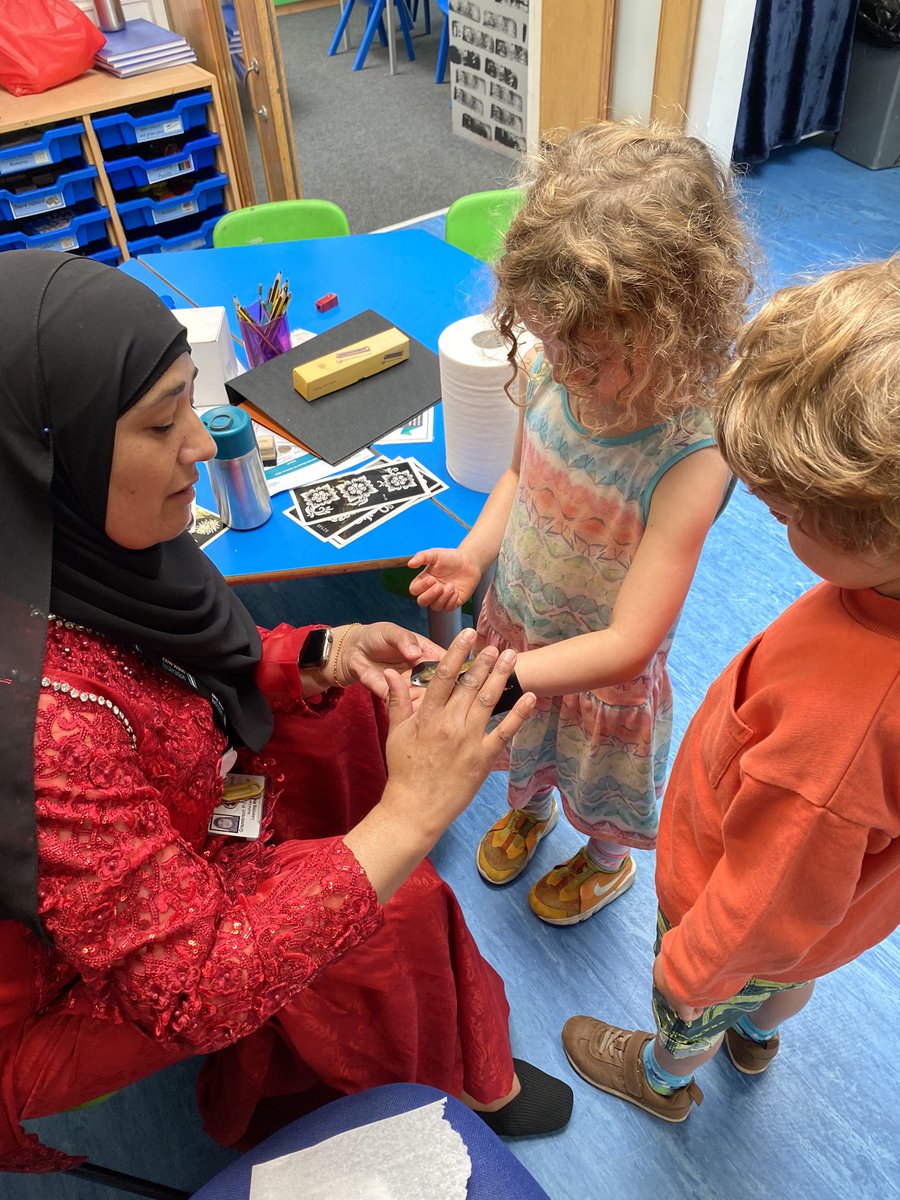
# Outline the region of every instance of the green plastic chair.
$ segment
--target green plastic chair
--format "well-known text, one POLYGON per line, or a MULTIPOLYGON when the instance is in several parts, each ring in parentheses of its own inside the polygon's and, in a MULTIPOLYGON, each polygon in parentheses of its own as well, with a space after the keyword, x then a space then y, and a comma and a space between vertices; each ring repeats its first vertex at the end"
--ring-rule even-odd
POLYGON ((226 213, 213 228, 213 246, 217 248, 350 235, 350 229, 345 213, 337 204, 326 200, 308 199, 269 202, 226 213))
POLYGON ((524 202, 525 194, 522 188, 510 188, 473 193, 457 199, 448 209, 445 228, 445 240, 450 244, 486 262, 494 261, 500 251, 504 237, 516 213, 524 202))

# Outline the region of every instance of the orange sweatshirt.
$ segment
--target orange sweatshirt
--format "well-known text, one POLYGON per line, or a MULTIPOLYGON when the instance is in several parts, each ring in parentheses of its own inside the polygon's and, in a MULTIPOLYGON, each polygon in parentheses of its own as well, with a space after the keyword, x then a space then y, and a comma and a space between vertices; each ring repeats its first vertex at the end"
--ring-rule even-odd
POLYGON ((656 878, 660 908, 674 926, 663 938, 661 955, 672 1001, 703 1007, 732 997, 752 977, 793 983, 824 975, 881 941, 900 923, 900 603, 870 590, 845 591, 823 582, 804 595, 738 655, 710 689, 681 743, 662 806, 656 878))

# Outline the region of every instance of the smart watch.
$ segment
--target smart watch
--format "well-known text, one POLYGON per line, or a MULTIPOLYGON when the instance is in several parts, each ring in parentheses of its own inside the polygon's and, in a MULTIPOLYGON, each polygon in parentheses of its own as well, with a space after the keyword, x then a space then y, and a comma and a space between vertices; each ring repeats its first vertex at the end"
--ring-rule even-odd
POLYGON ((508 712, 523 695, 523 690, 518 680, 515 669, 510 674, 502 692, 492 711, 494 716, 508 712))
POLYGON ((301 670, 310 670, 323 667, 327 662, 331 652, 333 639, 331 627, 320 626, 311 629, 308 633, 304 642, 298 658, 298 664, 301 670))

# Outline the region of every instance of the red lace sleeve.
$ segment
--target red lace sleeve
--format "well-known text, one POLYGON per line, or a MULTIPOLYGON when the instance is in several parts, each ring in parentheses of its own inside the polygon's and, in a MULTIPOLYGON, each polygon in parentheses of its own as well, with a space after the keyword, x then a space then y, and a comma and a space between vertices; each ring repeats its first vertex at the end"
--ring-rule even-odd
MULTIPOLYGON (((211 860, 193 849, 174 827, 181 818, 178 803, 162 793, 177 769, 179 746, 159 741, 137 753, 134 734, 112 704, 86 694, 81 705, 58 690, 42 693, 36 722, 35 765, 40 873, 40 912, 58 952, 77 970, 94 1002, 95 1013, 113 1020, 129 1019, 156 1038, 198 1052, 212 1051, 251 1032, 282 1006, 324 967, 379 928, 384 917, 358 861, 338 838, 270 847, 241 844, 211 860)), ((216 792, 216 755, 196 754, 196 728, 184 735, 195 738, 182 789, 183 809, 198 808, 216 792)), ((190 723, 183 712, 161 713, 172 731, 190 723)))
POLYGON ((296 628, 282 623, 273 630, 259 629, 263 645, 262 658, 257 668, 256 681, 274 712, 290 712, 304 709, 311 714, 331 709, 339 697, 341 688, 332 688, 318 696, 304 700, 298 658, 310 626, 296 628))

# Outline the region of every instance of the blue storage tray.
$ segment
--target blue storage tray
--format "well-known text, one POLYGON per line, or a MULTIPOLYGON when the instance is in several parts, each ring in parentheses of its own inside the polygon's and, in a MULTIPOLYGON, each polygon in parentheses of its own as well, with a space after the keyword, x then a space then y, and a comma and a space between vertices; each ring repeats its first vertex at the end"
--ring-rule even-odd
POLYGON ((149 160, 132 156, 105 162, 106 171, 114 190, 118 192, 134 187, 143 187, 184 174, 196 172, 215 166, 216 150, 220 143, 220 137, 216 134, 209 134, 202 137, 190 139, 175 153, 149 160))
POLYGON ((0 232, 0 250, 36 248, 65 251, 72 251, 97 240, 107 240, 106 223, 110 215, 107 208, 96 205, 93 210, 75 214, 64 210, 40 217, 23 220, 7 233, 0 232))
POLYGON ((197 249, 212 247, 212 236, 214 227, 224 213, 224 209, 216 212, 194 228, 176 233, 173 229, 168 237, 158 234, 127 241, 128 250, 132 256, 150 253, 197 249))
POLYGON ((219 174, 196 183, 190 191, 171 199, 155 200, 145 197, 117 204, 117 209, 125 230, 132 230, 160 225, 202 212, 213 207, 221 207, 223 203, 224 189, 228 182, 227 176, 219 174))
POLYGON ((133 113, 121 112, 93 119, 93 126, 97 133, 101 147, 107 149, 123 145, 132 145, 180 135, 188 130, 206 124, 206 108, 211 102, 211 93, 207 91, 181 97, 168 108, 133 113))
POLYGON ((113 246, 109 246, 86 254, 85 257, 89 257, 99 262, 112 266, 117 266, 121 258, 121 254, 117 247, 113 246))
POLYGON ((97 168, 87 167, 60 174, 53 184, 17 194, 0 188, 0 220, 17 220, 66 207, 94 197, 94 181, 97 177, 97 168))
POLYGON ((20 134, 0 140, 0 176, 10 175, 80 156, 83 127, 82 122, 73 122, 59 127, 47 129, 36 136, 22 138, 20 134))

